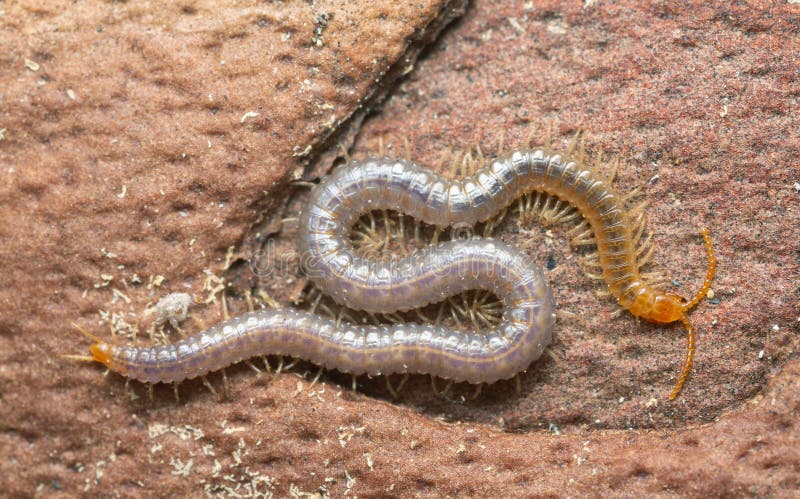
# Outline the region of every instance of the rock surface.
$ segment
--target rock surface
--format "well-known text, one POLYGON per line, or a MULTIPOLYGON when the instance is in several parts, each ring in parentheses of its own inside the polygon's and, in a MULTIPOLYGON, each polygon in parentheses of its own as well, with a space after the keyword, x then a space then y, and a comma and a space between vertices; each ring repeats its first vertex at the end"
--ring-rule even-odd
MULTIPOLYGON (((798 314, 800 174, 798 152, 797 5, 704 6, 623 3, 475 2, 415 65, 414 55, 459 11, 458 3, 297 2, 270 4, 183 2, 163 11, 144 4, 84 2, 67 10, 44 2, 19 2, 0 9, 0 158, 0 456, 0 485, 12 495, 186 495, 270 492, 280 496, 305 492, 343 496, 412 495, 759 494, 787 495, 800 488, 798 314), (169 293, 189 293, 198 301, 181 327, 190 333, 219 319, 224 287, 231 312, 246 311, 245 291, 258 286, 286 306, 305 284, 294 266, 274 273, 248 264, 291 253, 292 222, 305 193, 289 181, 321 175, 358 130, 353 155, 375 153, 381 140, 390 155, 404 155, 406 139, 413 159, 433 166, 444 150, 480 144, 486 154, 523 143, 531 131, 541 140, 548 126, 557 149, 581 129, 587 149, 619 157, 619 189, 642 187, 657 245, 653 263, 679 284, 678 293, 693 294, 705 270, 698 228, 709 225, 721 260, 713 296, 691 315, 699 334, 699 354, 689 383, 675 403, 664 400, 680 367, 684 346, 679 328, 640 324, 595 292, 603 286, 587 278, 567 244, 567 226, 520 225, 511 214, 498 236, 527 250, 550 274, 560 308, 586 318, 560 320, 551 353, 520 377, 520 393, 512 382, 497 383, 471 401, 469 386, 455 386, 446 397, 435 396, 424 377, 411 377, 399 401, 391 401, 382 379, 359 379, 359 392, 351 393, 347 376, 329 372, 313 385, 314 367, 305 363, 274 377, 258 376, 244 364, 226 370, 231 392, 221 401, 198 381, 181 384, 178 404, 170 387, 156 386, 152 404, 145 389, 95 367, 60 359, 58 354, 83 352, 86 342, 69 328, 70 321, 104 337, 110 333, 145 336, 154 315, 144 312, 169 293), (362 128, 363 113, 402 74, 414 69, 362 128)), ((219 393, 224 381, 218 373, 208 378, 219 393)))

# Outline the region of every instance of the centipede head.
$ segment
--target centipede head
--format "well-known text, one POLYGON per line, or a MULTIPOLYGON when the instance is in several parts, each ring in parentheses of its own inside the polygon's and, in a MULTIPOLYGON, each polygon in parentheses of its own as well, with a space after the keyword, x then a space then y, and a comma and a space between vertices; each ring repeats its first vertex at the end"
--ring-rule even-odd
POLYGON ((97 342, 90 345, 89 349, 93 360, 103 364, 110 367, 111 362, 113 358, 112 351, 112 345, 108 343, 104 342, 97 342))
POLYGON ((62 354, 61 357, 66 359, 87 362, 98 362, 110 367, 113 357, 113 344, 104 341, 100 338, 77 325, 73 322, 73 327, 82 335, 90 339, 94 342, 89 346, 90 356, 82 355, 62 354))

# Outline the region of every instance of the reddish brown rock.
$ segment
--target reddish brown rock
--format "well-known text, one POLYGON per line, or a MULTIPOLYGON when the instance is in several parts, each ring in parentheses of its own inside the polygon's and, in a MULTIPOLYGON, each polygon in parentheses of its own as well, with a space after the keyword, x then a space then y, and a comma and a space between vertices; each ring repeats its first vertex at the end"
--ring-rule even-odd
MULTIPOLYGON (((105 336, 98 309, 145 328, 144 309, 171 291, 207 298, 204 269, 223 277, 226 249, 234 245, 230 305, 235 312, 247 308, 240 296, 255 280, 244 259, 263 248, 268 233, 281 253, 291 249, 291 225, 275 222, 295 214, 303 193, 285 188, 290 179, 323 173, 358 120, 359 105, 384 88, 418 46, 453 12, 440 4, 376 7, 298 3, 220 7, 189 1, 159 14, 137 5, 87 2, 68 12, 33 3, 3 7, 0 58, 0 239, 0 456, 0 477, 10 494, 198 495, 207 492, 326 493, 337 496, 417 495, 758 494, 788 495, 800 488, 797 417, 800 394, 800 363, 796 360, 798 313, 798 129, 796 5, 705 6, 598 2, 585 7, 557 2, 477 3, 437 43, 361 132, 354 154, 374 152, 381 136, 392 154, 401 155, 407 138, 414 160, 433 165, 444 149, 480 145, 495 154, 500 140, 519 145, 533 128, 555 124, 554 145, 583 129, 587 146, 620 157, 619 188, 645 187, 651 229, 657 234, 656 263, 690 295, 699 284, 705 266, 697 229, 710 226, 721 262, 712 302, 703 302, 691 316, 699 332, 699 354, 689 383, 677 402, 665 401, 683 358, 680 328, 640 324, 594 292, 602 287, 585 276, 566 242, 566 227, 504 226, 500 237, 525 248, 538 263, 559 265, 551 276, 560 307, 587 319, 560 321, 552 353, 522 375, 519 395, 511 382, 494 385, 472 402, 469 387, 456 385, 448 397, 436 397, 424 377, 412 377, 399 402, 390 401, 382 380, 359 379, 360 393, 350 393, 348 378, 331 372, 312 387, 307 363, 270 380, 241 365, 228 370, 232 394, 220 402, 198 381, 181 385, 182 402, 175 404, 170 387, 157 386, 153 405, 139 384, 126 393, 124 380, 96 368, 61 360, 57 354, 81 352, 87 344, 67 326, 72 321, 105 336)), ((266 275, 260 284, 284 304, 298 292, 299 276, 266 275)), ((195 305, 191 316, 217 321, 219 306, 195 305)), ((219 391, 222 377, 209 378, 219 391)))

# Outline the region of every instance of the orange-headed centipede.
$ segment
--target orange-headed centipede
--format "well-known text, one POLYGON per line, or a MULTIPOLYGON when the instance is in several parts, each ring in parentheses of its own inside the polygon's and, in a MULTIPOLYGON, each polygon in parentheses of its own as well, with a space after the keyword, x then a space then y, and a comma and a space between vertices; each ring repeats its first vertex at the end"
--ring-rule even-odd
POLYGON ((551 338, 554 320, 552 295, 539 268, 516 249, 501 242, 482 238, 448 241, 391 261, 375 260, 357 255, 349 239, 349 231, 360 215, 373 210, 394 209, 441 228, 488 220, 525 192, 543 192, 574 205, 590 228, 605 283, 621 307, 648 321, 665 324, 680 321, 686 329, 688 347, 685 363, 669 399, 677 397, 690 372, 695 350, 695 332, 687 313, 706 295, 715 273, 716 261, 709 233, 703 228, 709 267, 700 291, 690 300, 649 286, 641 275, 637 243, 641 233, 634 225, 639 214, 625 210, 625 199, 614 192, 610 182, 591 168, 541 149, 515 152, 491 162, 471 176, 457 180, 448 179, 405 160, 368 159, 341 166, 315 187, 299 221, 298 242, 301 264, 309 278, 342 305, 371 312, 387 312, 417 308, 469 289, 484 289, 495 293, 505 305, 501 323, 483 334, 455 330, 436 325, 413 324, 375 325, 341 324, 308 312, 290 309, 263 310, 238 316, 171 345, 147 347, 120 345, 94 339, 90 358, 121 374, 147 383, 174 382, 202 375, 256 355, 289 355, 352 374, 425 373, 456 381, 488 383, 514 376, 539 357, 551 338))

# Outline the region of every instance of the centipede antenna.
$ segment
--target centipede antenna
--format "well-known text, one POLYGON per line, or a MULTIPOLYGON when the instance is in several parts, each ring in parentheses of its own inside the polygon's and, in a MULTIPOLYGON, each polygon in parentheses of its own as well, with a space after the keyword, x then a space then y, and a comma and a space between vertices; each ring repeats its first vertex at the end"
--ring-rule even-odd
MULTIPOLYGON (((96 343, 105 343, 106 341, 82 328, 76 323, 72 322, 71 324, 75 330, 84 336, 90 339, 96 343)), ((69 360, 91 363, 97 360, 92 356, 69 354, 62 354, 58 357, 69 360)))
POLYGON ((696 336, 695 331, 689 319, 685 314, 680 319, 687 332, 687 352, 684 364, 675 386, 669 396, 669 400, 674 400, 680 392, 682 388, 687 380, 691 370, 696 347, 696 336))
POLYGON ((58 356, 63 359, 84 362, 95 362, 94 358, 90 356, 81 355, 67 354, 62 354, 58 356))
POLYGON ((691 301, 683 305, 683 310, 688 311, 698 304, 706 296, 715 275, 717 262, 713 246, 712 240, 707 229, 703 228, 701 231, 706 247, 708 262, 708 267, 706 276, 701 288, 691 301))
POLYGON ((76 330, 81 334, 86 337, 97 343, 103 343, 106 341, 84 329, 76 323, 72 322, 71 324, 75 330, 76 330))

